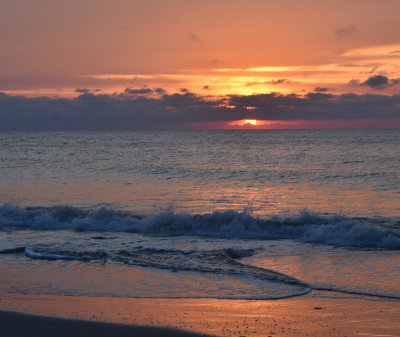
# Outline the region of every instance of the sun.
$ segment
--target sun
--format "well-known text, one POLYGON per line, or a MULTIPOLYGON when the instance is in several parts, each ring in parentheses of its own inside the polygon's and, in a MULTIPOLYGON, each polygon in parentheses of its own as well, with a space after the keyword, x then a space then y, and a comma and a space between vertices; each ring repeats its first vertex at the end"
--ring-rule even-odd
POLYGON ((249 119, 244 119, 242 120, 236 120, 228 122, 228 125, 232 127, 247 128, 254 128, 252 127, 260 128, 264 128, 270 125, 271 124, 270 121, 265 120, 249 119))
POLYGON ((254 126, 258 124, 257 122, 258 122, 257 120, 253 119, 247 119, 243 121, 243 125, 254 125, 254 126))

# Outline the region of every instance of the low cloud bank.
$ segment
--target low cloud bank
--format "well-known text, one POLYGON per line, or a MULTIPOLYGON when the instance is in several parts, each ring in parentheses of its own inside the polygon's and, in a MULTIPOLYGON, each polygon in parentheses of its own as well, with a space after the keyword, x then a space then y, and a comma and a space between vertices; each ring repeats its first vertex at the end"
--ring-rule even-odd
POLYGON ((124 93, 111 95, 90 93, 82 90, 83 94, 71 99, 61 98, 13 96, 0 92, 0 130, 113 130, 146 129, 164 129, 179 128, 183 125, 192 125, 210 122, 255 119, 275 121, 293 121, 297 120, 312 121, 346 120, 353 121, 359 119, 383 120, 400 119, 400 95, 358 95, 354 94, 332 95, 321 90, 301 96, 292 94, 284 95, 274 93, 245 96, 235 95, 220 97, 200 96, 187 91, 174 94, 165 94, 164 90, 158 88, 155 92, 147 89, 127 89, 124 93))

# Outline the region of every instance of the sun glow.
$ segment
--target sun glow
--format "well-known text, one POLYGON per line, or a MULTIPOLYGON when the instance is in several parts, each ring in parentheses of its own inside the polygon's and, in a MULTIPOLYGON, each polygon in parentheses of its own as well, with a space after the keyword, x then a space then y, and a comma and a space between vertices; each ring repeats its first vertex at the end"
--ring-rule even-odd
POLYGON ((245 127, 243 128, 250 127, 265 127, 271 124, 270 123, 270 122, 265 120, 249 119, 245 119, 241 120, 237 120, 229 122, 228 124, 233 127, 245 127))

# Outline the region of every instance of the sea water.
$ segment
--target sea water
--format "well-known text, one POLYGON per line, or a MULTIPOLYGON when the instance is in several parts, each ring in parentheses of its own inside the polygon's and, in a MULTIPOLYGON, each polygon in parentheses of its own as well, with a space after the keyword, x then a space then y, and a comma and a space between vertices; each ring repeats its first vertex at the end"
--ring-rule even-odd
POLYGON ((318 289, 328 290, 331 296, 370 296, 382 300, 400 300, 400 256, 400 130, 249 130, 241 131, 61 132, 30 133, 26 132, 0 133, 0 292, 126 297, 185 298, 275 299, 306 294, 318 289))

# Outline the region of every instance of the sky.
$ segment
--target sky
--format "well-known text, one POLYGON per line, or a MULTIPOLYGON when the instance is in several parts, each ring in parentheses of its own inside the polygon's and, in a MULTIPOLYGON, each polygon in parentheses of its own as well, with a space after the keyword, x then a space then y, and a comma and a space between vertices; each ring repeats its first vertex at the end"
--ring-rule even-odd
POLYGON ((400 127, 400 0, 349 0, 345 1, 283 0, 277 1, 243 0, 145 0, 1 0, 0 5, 0 130, 158 129, 311 128, 400 127))

